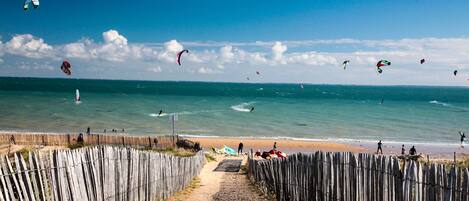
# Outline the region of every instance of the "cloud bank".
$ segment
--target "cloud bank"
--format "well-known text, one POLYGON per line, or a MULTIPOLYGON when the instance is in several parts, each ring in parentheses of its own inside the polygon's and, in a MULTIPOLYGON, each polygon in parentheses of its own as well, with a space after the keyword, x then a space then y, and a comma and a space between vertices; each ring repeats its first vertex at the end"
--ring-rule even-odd
POLYGON ((79 71, 77 77, 96 78, 97 71, 102 77, 117 79, 183 80, 246 81, 246 77, 252 76, 252 82, 298 82, 352 84, 376 84, 380 85, 393 84, 465 85, 467 81, 465 69, 469 71, 469 38, 427 38, 388 40, 364 40, 348 39, 326 40, 233 42, 182 42, 175 39, 161 43, 133 43, 123 34, 111 29, 102 33, 102 38, 98 42, 86 37, 70 43, 51 45, 39 37, 28 34, 17 34, 7 41, 0 41, 0 75, 15 76, 25 76, 29 73, 39 76, 61 76, 53 70, 53 65, 63 59, 69 59, 79 71), (377 75, 374 65, 381 59, 391 60, 393 65, 385 69, 383 75, 377 75), (179 67, 176 63, 176 54, 183 49, 189 49, 191 53, 183 55, 183 66, 179 67), (449 76, 453 69, 460 69, 462 79, 449 76), (351 60, 346 72, 340 66, 343 60, 351 60), (417 62, 424 57, 428 62, 422 66, 417 62), (262 76, 254 75, 256 71, 263 71, 262 76))

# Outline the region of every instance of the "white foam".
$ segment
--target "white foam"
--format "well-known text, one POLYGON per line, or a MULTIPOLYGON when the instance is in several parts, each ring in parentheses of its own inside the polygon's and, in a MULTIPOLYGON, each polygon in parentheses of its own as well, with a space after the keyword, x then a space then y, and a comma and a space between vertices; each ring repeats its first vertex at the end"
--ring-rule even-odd
POLYGON ((251 110, 252 109, 248 107, 250 106, 255 102, 246 102, 244 103, 243 103, 236 105, 231 106, 230 108, 236 111, 243 112, 250 112, 251 110))
POLYGON ((442 102, 440 102, 436 100, 431 100, 433 101, 429 101, 429 103, 434 104, 445 106, 452 106, 450 104, 442 102))
POLYGON ((149 116, 154 117, 163 117, 169 115, 166 113, 157 114, 155 113, 150 113, 149 116))

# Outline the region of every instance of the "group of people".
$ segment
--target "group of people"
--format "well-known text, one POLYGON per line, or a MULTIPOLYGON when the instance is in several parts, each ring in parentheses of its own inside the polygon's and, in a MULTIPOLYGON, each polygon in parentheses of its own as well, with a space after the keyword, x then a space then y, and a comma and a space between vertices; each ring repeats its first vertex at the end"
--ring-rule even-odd
MULTIPOLYGON (((111 132, 116 133, 118 132, 118 129, 112 129, 111 132)), ((107 128, 106 130, 105 128, 103 132, 106 133, 107 132, 107 128)), ((121 132, 125 132, 125 129, 122 129, 121 132)))
MULTIPOLYGON (((240 154, 243 154, 243 150, 244 146, 243 141, 241 140, 238 146, 238 152, 236 153, 240 154)), ((273 150, 277 150, 277 142, 274 142, 273 146, 273 150)), ((259 149, 256 153, 259 152, 260 154, 260 151, 259 149)))
MULTIPOLYGON (((383 154, 382 147, 382 142, 381 140, 377 143, 378 147, 376 153, 379 154, 383 154)), ((412 146, 410 150, 409 151, 409 155, 413 156, 417 154, 417 152, 415 146, 412 146)), ((401 155, 405 155, 405 146, 403 143, 401 150, 401 155)))

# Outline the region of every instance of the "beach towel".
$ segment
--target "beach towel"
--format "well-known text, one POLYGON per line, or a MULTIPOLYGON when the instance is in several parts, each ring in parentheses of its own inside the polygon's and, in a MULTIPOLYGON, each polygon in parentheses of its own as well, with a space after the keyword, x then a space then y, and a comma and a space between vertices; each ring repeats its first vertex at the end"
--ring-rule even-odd
POLYGON ((233 149, 225 145, 224 146, 224 152, 227 154, 231 155, 236 156, 237 154, 233 149))

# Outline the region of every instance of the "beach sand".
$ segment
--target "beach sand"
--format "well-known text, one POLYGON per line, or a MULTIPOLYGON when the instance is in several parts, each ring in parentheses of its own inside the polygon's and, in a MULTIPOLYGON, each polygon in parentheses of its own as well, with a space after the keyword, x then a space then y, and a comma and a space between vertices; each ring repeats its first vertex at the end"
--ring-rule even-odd
POLYGON ((195 142, 199 142, 201 146, 207 149, 213 147, 217 148, 221 148, 225 145, 237 150, 239 144, 242 139, 244 145, 243 152, 247 152, 251 149, 256 152, 259 148, 262 151, 268 151, 272 149, 274 142, 277 142, 277 149, 283 152, 289 153, 304 152, 312 152, 320 150, 324 151, 345 152, 369 152, 366 148, 358 146, 327 141, 306 141, 296 140, 274 139, 251 139, 229 138, 186 138, 195 142))
MULTIPOLYGON (((372 153, 375 153, 377 147, 376 143, 359 141, 353 142, 337 142, 324 140, 324 141, 277 139, 261 139, 229 137, 198 137, 194 138, 188 138, 188 139, 201 144, 205 149, 210 149, 211 147, 222 148, 224 144, 232 148, 233 148, 236 152, 241 139, 244 145, 243 152, 249 152, 252 148, 254 152, 259 149, 262 151, 268 151, 272 149, 274 142, 277 142, 277 149, 283 152, 290 154, 299 152, 308 153, 314 152, 319 150, 323 151, 336 152, 372 153)), ((458 159, 465 159, 469 153, 469 145, 464 148, 457 146, 451 146, 424 144, 415 144, 418 153, 426 158, 428 154, 430 159, 453 159, 454 153, 456 153, 458 159)), ((383 140, 383 154, 388 155, 400 155, 401 148, 401 144, 393 143, 389 143, 383 140)), ((405 146, 407 152, 413 144, 408 142, 405 146)))

